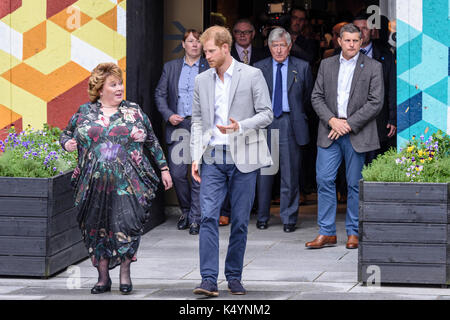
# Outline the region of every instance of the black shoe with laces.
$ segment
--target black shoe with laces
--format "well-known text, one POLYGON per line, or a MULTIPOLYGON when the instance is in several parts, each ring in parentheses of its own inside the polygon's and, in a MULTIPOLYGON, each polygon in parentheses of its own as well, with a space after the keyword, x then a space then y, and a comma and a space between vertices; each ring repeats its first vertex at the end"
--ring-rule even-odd
POLYGON ((240 281, 237 279, 232 279, 228 281, 228 286, 229 292, 233 295, 244 295, 246 294, 246 290, 245 289, 242 285, 240 281))

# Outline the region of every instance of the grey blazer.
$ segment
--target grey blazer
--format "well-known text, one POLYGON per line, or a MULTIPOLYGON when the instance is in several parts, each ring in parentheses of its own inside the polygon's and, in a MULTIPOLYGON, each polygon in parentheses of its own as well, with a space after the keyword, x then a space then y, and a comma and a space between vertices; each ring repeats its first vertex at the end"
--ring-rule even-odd
MULTIPOLYGON (((383 107, 384 93, 383 71, 380 63, 360 53, 355 69, 351 86, 349 101, 347 109, 347 121, 353 131, 350 134, 350 140, 355 151, 362 153, 374 150, 380 148, 377 130, 376 117, 383 107)), ((339 55, 322 60, 318 73, 317 79, 313 90, 311 99, 312 105, 320 120, 318 132, 318 146, 325 148, 329 147, 333 142, 328 136, 331 129, 328 124, 329 120, 333 117, 338 117, 337 102, 337 97, 338 79, 340 64, 340 55, 339 55)))
MULTIPOLYGON (((231 155, 238 170, 244 173, 251 172, 263 167, 270 166, 272 161, 268 148, 265 134, 260 134, 259 130, 270 125, 273 119, 273 115, 270 96, 267 85, 262 73, 259 69, 246 65, 235 60, 235 64, 230 89, 228 118, 232 118, 240 122, 240 131, 230 135, 229 142, 236 145, 230 145, 231 155)), ((200 162, 213 134, 215 111, 215 69, 209 69, 196 77, 192 110, 191 139, 190 145, 192 160, 200 162)))
MULTIPOLYGON (((164 64, 161 77, 155 91, 155 99, 156 105, 163 118, 166 122, 166 143, 168 144, 172 143, 171 138, 172 133, 177 127, 172 125, 168 120, 172 115, 177 113, 178 97, 178 89, 179 81, 183 64, 184 58, 172 60, 164 64)), ((205 58, 201 57, 199 67, 199 74, 210 68, 209 65, 205 58)))
MULTIPOLYGON (((310 102, 313 81, 310 67, 308 62, 291 56, 289 57, 287 83, 288 93, 288 98, 290 109, 290 119, 297 144, 301 146, 309 143, 309 137, 308 118, 306 114, 306 107, 310 102)), ((261 69, 268 85, 270 95, 272 98, 273 88, 273 60, 271 57, 257 62, 254 66, 261 69)))

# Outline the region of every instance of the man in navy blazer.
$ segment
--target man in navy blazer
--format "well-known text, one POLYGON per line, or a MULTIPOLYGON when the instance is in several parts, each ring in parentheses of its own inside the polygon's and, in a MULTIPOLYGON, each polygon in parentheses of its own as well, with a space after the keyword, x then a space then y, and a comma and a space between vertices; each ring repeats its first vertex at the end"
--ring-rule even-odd
MULTIPOLYGON (((309 143, 309 131, 306 110, 310 104, 310 100, 313 84, 312 74, 308 62, 288 55, 293 44, 290 35, 284 28, 276 28, 270 33, 268 42, 272 57, 257 62, 254 66, 261 69, 266 80, 272 99, 272 105, 274 113, 274 120, 268 128, 268 143, 272 150, 272 157, 279 156, 280 169, 280 214, 284 227, 284 232, 294 232, 297 221, 299 204, 299 181, 302 156, 301 147, 309 143), (279 155, 273 153, 274 147, 271 137, 274 129, 279 131, 279 155)), ((275 175, 265 175, 262 170, 258 180, 257 188, 258 202, 258 215, 257 228, 262 229, 267 229, 270 216, 270 208, 272 189, 275 175)))
POLYGON ((195 235, 199 233, 200 215, 199 195, 200 185, 193 178, 191 186, 186 176, 191 171, 188 166, 191 162, 189 150, 193 94, 196 76, 210 68, 209 64, 202 56, 202 46, 199 40, 200 32, 192 29, 186 31, 182 43, 185 53, 185 57, 167 62, 164 66, 162 74, 155 92, 156 105, 166 123, 166 143, 168 147, 168 162, 182 214, 177 225, 180 230, 189 228, 190 234, 195 235))

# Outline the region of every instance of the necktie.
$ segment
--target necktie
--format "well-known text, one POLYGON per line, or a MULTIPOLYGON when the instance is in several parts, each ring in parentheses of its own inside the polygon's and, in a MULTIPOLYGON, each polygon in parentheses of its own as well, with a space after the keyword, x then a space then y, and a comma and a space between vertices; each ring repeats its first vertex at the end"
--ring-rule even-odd
POLYGON ((245 49, 243 51, 244 54, 243 61, 245 64, 249 64, 248 53, 248 51, 249 50, 245 49))
POLYGON ((282 112, 282 75, 281 68, 283 65, 282 63, 278 63, 277 68, 276 78, 274 96, 274 102, 273 109, 274 115, 277 119, 281 116, 282 112))
POLYGON ((367 54, 367 50, 365 49, 360 49, 360 52, 364 54, 367 54))

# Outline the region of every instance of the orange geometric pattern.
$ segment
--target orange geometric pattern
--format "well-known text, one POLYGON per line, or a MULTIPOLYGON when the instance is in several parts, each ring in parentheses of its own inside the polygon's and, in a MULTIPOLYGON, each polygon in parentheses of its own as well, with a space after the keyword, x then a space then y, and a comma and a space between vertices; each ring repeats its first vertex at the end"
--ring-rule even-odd
POLYGON ((87 85, 91 70, 100 62, 116 62, 122 69, 126 78, 126 0, 0 0, 0 32, 11 35, 8 41, 0 40, 0 55, 1 59, 0 88, 0 139, 13 123, 17 129, 30 125, 34 128, 41 128, 44 123, 64 127, 79 105, 88 101, 87 85))
POLYGON ((23 60, 25 60, 40 52, 46 48, 46 21, 45 21, 28 31, 23 34, 23 60))

